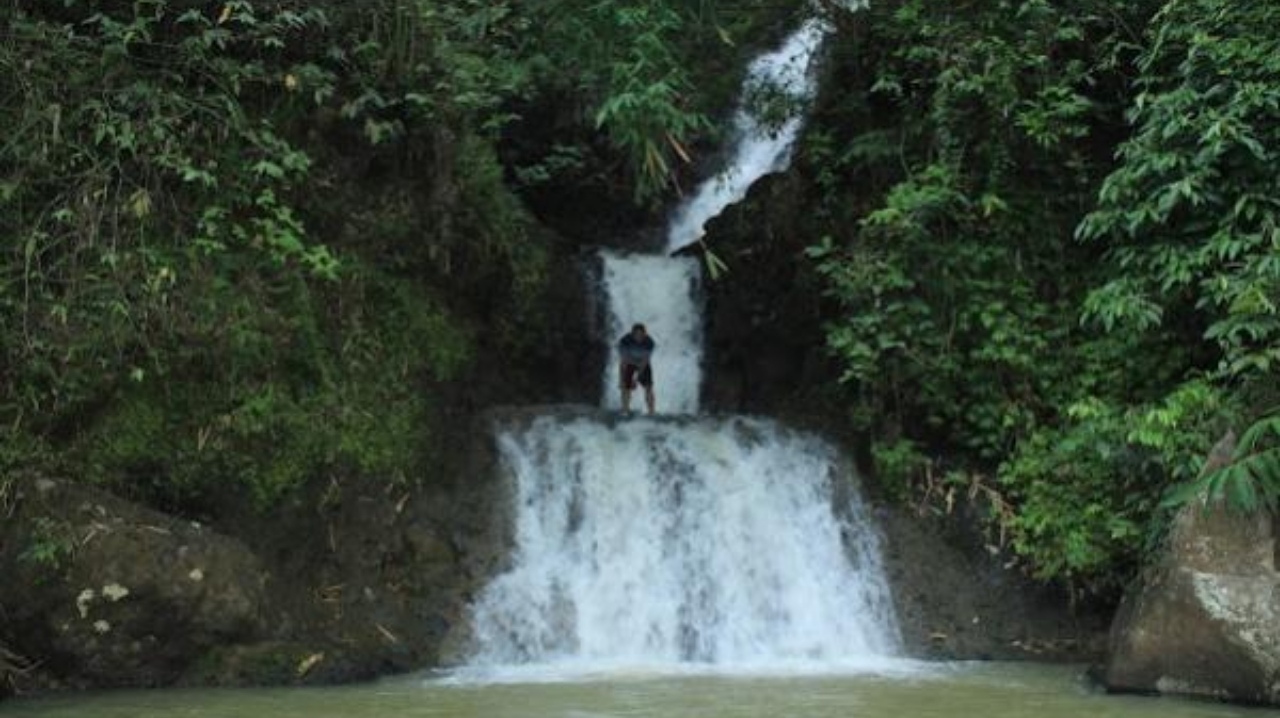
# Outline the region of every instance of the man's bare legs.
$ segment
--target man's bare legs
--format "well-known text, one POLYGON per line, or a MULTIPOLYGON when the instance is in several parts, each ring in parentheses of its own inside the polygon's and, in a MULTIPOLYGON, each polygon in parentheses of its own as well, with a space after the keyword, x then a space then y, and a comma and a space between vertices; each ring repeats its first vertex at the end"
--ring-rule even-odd
MULTIPOLYGON (((619 368, 621 400, 621 409, 624 414, 629 414, 634 384, 628 379, 648 370, 647 366, 643 369, 633 367, 623 363, 619 368), (627 373, 630 368, 631 376, 627 373)), ((651 381, 648 385, 643 385, 646 408, 648 414, 652 415, 656 413, 656 400, 651 381)))

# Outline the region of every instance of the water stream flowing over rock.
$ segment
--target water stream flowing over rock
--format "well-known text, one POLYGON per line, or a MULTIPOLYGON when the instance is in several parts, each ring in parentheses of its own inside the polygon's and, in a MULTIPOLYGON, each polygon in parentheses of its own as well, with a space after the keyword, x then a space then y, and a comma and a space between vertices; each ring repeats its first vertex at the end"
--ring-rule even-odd
POLYGON ((897 645, 896 626, 873 532, 850 482, 849 467, 827 443, 765 420, 744 418, 638 419, 609 423, 592 416, 548 416, 500 433, 499 448, 516 481, 516 550, 511 569, 488 586, 475 613, 480 664, 579 661, 651 665, 690 662, 737 665, 807 662, 854 663, 892 653, 897 645))
MULTIPOLYGON (((654 366, 660 418, 619 418, 617 350, 604 367, 603 411, 558 412, 497 428, 499 453, 513 483, 514 547, 508 570, 489 584, 473 608, 474 665, 676 666, 865 665, 897 652, 899 636, 874 530, 858 497, 850 464, 830 444, 767 420, 741 417, 698 418, 703 335, 699 266, 694 259, 604 252, 602 282, 609 309, 605 340, 611 346, 635 322, 644 322, 657 343, 654 366)), ((703 185, 673 217, 667 249, 676 250, 697 239, 705 222, 742 197, 755 179, 786 167, 803 119, 796 115, 773 124, 751 112, 754 95, 781 93, 804 104, 813 95, 812 66, 826 28, 813 20, 752 65, 740 105, 732 163, 703 185)))
POLYGON ((734 137, 730 163, 719 173, 700 185, 691 197, 675 211, 668 231, 667 251, 674 252, 700 239, 707 222, 720 214, 726 207, 742 200, 753 183, 765 175, 785 170, 790 164, 793 149, 804 123, 804 115, 795 109, 807 107, 817 89, 814 65, 829 27, 821 19, 811 19, 789 36, 780 48, 759 57, 751 64, 734 119, 734 137))
POLYGON ((659 404, 663 413, 692 414, 698 412, 702 373, 702 319, 699 265, 693 258, 672 258, 659 255, 627 255, 605 252, 603 256, 603 281, 609 309, 606 339, 610 340, 610 353, 605 368, 602 395, 604 408, 620 409, 618 348, 612 343, 638 321, 646 323, 649 332, 659 344, 654 370, 659 404))

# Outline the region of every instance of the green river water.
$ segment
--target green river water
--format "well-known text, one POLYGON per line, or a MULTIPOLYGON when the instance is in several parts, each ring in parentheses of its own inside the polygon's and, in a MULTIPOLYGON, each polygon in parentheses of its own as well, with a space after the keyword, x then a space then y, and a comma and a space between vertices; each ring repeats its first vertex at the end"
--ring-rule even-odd
POLYGON ((0 715, 9 718, 536 718, 696 718, 928 718, 932 717, 1035 718, 1085 717, 1092 718, 1280 716, 1280 712, 1180 700, 1105 695, 1087 688, 1078 667, 995 664, 953 664, 920 668, 890 676, 691 676, 619 675, 570 680, 545 677, 527 682, 490 682, 443 679, 398 679, 364 686, 318 689, 258 690, 178 690, 125 692, 0 703, 0 715))

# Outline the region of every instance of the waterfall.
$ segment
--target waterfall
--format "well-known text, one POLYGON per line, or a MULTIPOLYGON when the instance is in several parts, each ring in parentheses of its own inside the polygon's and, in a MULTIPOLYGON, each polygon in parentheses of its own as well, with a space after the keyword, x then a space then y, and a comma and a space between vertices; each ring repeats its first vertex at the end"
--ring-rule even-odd
MULTIPOLYGON (((897 651, 898 631, 872 522, 860 501, 850 463, 825 441, 760 418, 697 416, 702 368, 702 319, 699 264, 694 259, 602 251, 602 281, 609 308, 605 339, 610 347, 637 321, 646 324, 657 345, 653 361, 659 418, 619 418, 617 349, 604 369, 603 410, 553 410, 531 422, 518 420, 497 430, 498 449, 513 484, 514 549, 508 570, 490 581, 473 606, 474 666, 574 666, 595 669, 617 666, 819 666, 825 668, 865 666, 897 651)), ((780 92, 802 104, 813 97, 813 64, 827 28, 816 20, 804 24, 780 47, 752 63, 736 119, 737 136, 728 169, 704 183, 673 216, 666 249, 674 251, 699 238, 704 223, 744 196, 752 181, 786 167, 803 119, 797 115, 772 124, 752 113, 751 94, 780 92)))
MULTIPOLYGON (((603 252, 603 283, 609 309, 606 336, 611 352, 604 371, 603 406, 608 409, 620 409, 618 351, 615 343, 635 322, 643 322, 658 344, 653 369, 658 405, 663 413, 692 414, 698 412, 702 370, 702 313, 700 305, 700 267, 694 258, 670 258, 659 255, 627 255, 603 252)), ((644 406, 637 399, 632 406, 644 406)))
POLYGON ((810 19, 790 36, 779 49, 757 58, 750 67, 734 122, 734 139, 731 161, 718 175, 702 183, 690 198, 674 214, 668 231, 667 252, 674 252, 696 241, 702 236, 705 223, 720 214, 724 208, 743 199, 752 184, 765 175, 782 171, 789 166, 794 145, 803 126, 803 114, 797 111, 806 107, 816 92, 815 61, 829 27, 821 19, 810 19), (755 105, 762 101, 784 110, 784 116, 776 123, 760 115, 755 105))
MULTIPOLYGON (((700 184, 694 193, 674 211, 666 242, 667 253, 674 252, 699 239, 705 223, 745 196, 750 186, 763 175, 786 170, 803 123, 802 109, 812 100, 816 87, 814 65, 828 28, 824 21, 812 18, 789 36, 778 49, 762 55, 750 64, 736 115, 732 157, 724 170, 700 184), (759 115, 756 99, 763 97, 785 105, 783 116, 773 122, 759 115)), ((608 302, 607 338, 611 352, 604 376, 603 405, 609 409, 619 409, 617 351, 613 344, 634 322, 645 323, 660 346, 660 362, 654 361, 655 381, 661 411, 668 413, 697 413, 702 373, 700 273, 695 260, 651 255, 628 255, 603 251, 603 283, 608 302)))
POLYGON ((852 479, 836 451, 821 440, 758 418, 636 419, 612 425, 584 416, 543 416, 527 426, 502 430, 498 446, 516 481, 516 549, 511 570, 492 581, 474 611, 479 664, 677 665, 684 663, 742 666, 806 663, 849 665, 891 653, 896 645, 896 627, 874 532, 855 493, 838 491, 852 479))

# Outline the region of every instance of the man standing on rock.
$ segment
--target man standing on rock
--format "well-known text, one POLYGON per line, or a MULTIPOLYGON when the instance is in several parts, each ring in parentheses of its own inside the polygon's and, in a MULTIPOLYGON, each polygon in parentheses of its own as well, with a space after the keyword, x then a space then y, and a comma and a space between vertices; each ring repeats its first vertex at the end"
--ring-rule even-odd
POLYGON ((643 324, 638 323, 618 341, 617 347, 620 359, 619 369, 622 412, 630 413, 631 395, 638 383, 644 387, 647 410, 651 416, 655 411, 655 399, 650 358, 656 346, 643 324))

